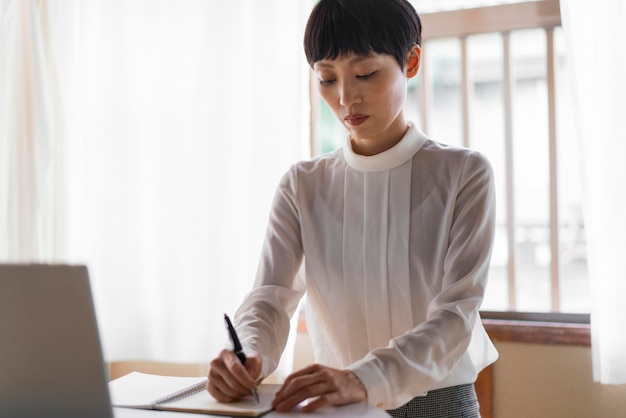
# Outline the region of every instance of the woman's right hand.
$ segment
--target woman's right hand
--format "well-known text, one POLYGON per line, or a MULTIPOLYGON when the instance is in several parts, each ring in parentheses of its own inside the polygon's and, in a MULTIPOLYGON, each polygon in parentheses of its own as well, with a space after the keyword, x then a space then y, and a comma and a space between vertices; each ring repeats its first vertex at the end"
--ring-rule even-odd
POLYGON ((207 391, 217 400, 223 402, 234 402, 246 396, 250 396, 252 390, 257 387, 257 381, 260 377, 261 373, 262 359, 258 354, 251 352, 246 354, 246 361, 244 366, 240 361, 233 351, 225 349, 221 351, 218 357, 211 361, 208 377, 207 391))

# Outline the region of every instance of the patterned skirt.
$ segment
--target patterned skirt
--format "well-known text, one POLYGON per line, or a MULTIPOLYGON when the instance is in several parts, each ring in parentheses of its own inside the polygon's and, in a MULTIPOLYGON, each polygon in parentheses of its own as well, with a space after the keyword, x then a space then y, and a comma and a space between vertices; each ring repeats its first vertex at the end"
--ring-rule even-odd
POLYGON ((411 401, 396 409, 387 411, 393 418, 480 418, 479 405, 473 383, 429 391, 426 396, 413 398, 411 401))

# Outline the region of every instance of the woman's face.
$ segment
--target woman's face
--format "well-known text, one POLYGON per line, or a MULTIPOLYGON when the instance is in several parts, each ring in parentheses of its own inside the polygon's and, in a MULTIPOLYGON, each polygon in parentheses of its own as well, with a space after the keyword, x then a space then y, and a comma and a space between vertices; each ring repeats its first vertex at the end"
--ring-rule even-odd
POLYGON ((406 67, 404 71, 392 55, 373 53, 365 56, 353 54, 340 56, 335 59, 326 59, 315 62, 313 68, 317 77, 319 93, 346 128, 350 134, 353 149, 357 154, 372 155, 385 151, 395 145, 404 135, 408 127, 403 111, 406 98, 406 89, 407 79, 417 74, 421 52, 416 45, 409 53, 406 67))

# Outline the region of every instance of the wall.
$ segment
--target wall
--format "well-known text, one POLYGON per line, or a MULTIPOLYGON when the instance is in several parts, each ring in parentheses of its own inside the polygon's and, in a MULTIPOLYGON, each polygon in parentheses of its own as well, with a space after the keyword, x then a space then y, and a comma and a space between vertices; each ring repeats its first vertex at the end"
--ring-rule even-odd
POLYGON ((592 381, 591 349, 587 347, 556 345, 546 345, 522 343, 495 343, 501 355, 494 368, 494 416, 498 418, 515 418, 519 417, 550 418, 566 417, 571 418, 587 418, 596 417, 601 418, 626 417, 626 385, 601 385, 592 381))
POLYGON ((170 376, 204 376, 208 375, 208 365, 201 363, 191 363, 187 364, 159 362, 155 361, 116 361, 108 364, 109 368, 109 379, 112 380, 123 376, 134 371, 146 373, 170 376))

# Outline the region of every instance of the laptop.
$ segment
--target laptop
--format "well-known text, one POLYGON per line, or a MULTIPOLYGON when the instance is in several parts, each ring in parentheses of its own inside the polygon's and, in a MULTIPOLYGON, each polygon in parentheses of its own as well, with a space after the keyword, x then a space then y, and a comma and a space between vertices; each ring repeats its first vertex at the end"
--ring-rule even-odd
POLYGON ((100 342, 87 267, 81 266, 29 264, 19 265, 0 264, 0 415, 4 417, 20 418, 24 417, 105 418, 113 417, 107 380, 107 374, 100 342))

